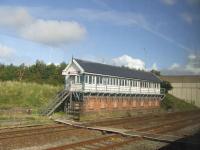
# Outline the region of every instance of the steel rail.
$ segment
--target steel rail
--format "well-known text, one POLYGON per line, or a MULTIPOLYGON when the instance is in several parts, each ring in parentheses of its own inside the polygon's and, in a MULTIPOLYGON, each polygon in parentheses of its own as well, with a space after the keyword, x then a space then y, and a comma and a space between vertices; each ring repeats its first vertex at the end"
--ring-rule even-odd
POLYGON ((162 123, 158 125, 144 128, 136 129, 136 131, 147 131, 163 128, 164 126, 175 125, 177 123, 182 123, 189 120, 198 119, 200 118, 200 116, 192 116, 194 117, 189 117, 191 118, 187 117, 183 119, 177 120, 171 119, 173 120, 165 123, 162 123))
POLYGON ((164 117, 177 116, 181 116, 187 114, 187 115, 196 114, 198 112, 200 112, 199 110, 193 110, 195 111, 184 112, 180 112, 170 113, 159 115, 155 115, 151 116, 151 115, 140 117, 123 118, 122 119, 110 120, 95 122, 89 123, 84 125, 94 125, 107 126, 111 126, 109 125, 114 126, 116 123, 116 126, 121 124, 125 124, 130 122, 129 121, 133 122, 134 121, 146 120, 150 119, 150 120, 155 118, 159 118, 157 119, 164 117))
MULTIPOLYGON (((101 141, 109 141, 109 137, 106 136, 101 138, 98 138, 90 140, 79 142, 65 145, 51 148, 47 149, 48 150, 61 150, 73 148, 87 147, 89 145, 94 145, 95 149, 102 150, 111 149, 115 147, 119 147, 125 144, 132 143, 130 142, 135 142, 143 139, 140 137, 133 137, 125 138, 121 136, 118 135, 120 134, 116 134, 111 136, 114 138, 117 137, 121 137, 122 140, 118 142, 112 142, 109 144, 103 144, 104 145, 99 147, 98 147, 97 143, 98 143, 102 144, 101 141)), ((200 117, 200 116, 196 116, 191 118, 190 119, 186 118, 179 120, 174 121, 169 123, 161 124, 163 125, 156 126, 149 128, 145 128, 145 132, 152 131, 153 128, 156 129, 152 134, 155 133, 166 133, 170 131, 172 131, 183 128, 187 126, 192 124, 196 124, 199 123, 200 117), (167 126, 168 124, 168 127, 166 128, 161 127, 163 126, 167 126), (197 120, 194 122, 193 118, 197 120), (169 125, 173 125, 174 126, 169 126, 169 125), (177 124, 179 125, 176 125, 177 124)))
POLYGON ((49 134, 61 132, 66 132, 69 136, 69 134, 73 134, 75 135, 79 133, 84 133, 88 132, 86 130, 88 129, 78 128, 72 128, 68 129, 64 129, 52 131, 36 132, 32 133, 18 134, 17 135, 0 137, 0 142, 1 140, 10 139, 23 137, 27 137, 31 136, 29 137, 35 136, 47 134, 49 134), (77 132, 74 132, 75 131, 77 132))
POLYGON ((10 131, 6 131, 0 132, 0 135, 5 134, 14 134, 23 132, 27 132, 41 130, 51 129, 52 127, 52 129, 64 127, 68 127, 65 125, 60 125, 46 126, 44 125, 38 128, 39 127, 29 127, 31 128, 27 127, 25 129, 19 130, 15 130, 15 129, 10 131))

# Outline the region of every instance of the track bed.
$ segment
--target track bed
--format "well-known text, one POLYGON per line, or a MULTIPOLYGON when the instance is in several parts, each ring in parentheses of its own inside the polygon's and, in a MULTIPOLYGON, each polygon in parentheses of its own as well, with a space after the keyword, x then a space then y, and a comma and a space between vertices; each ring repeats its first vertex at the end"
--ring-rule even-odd
MULTIPOLYGON (((156 115, 147 115, 139 117, 135 117, 123 118, 101 121, 95 122, 88 122, 81 125, 87 127, 105 127, 117 129, 126 130, 131 134, 140 133, 141 137, 122 136, 120 134, 104 132, 86 129, 87 128, 79 128, 63 124, 40 125, 40 126, 25 127, 0 130, 0 149, 12 149, 16 148, 25 149, 50 149, 48 150, 81 149, 90 150, 97 149, 101 150, 108 149, 130 149, 137 145, 140 143, 144 144, 149 142, 146 137, 159 138, 163 136, 176 137, 184 137, 185 135, 194 134, 198 130, 200 130, 200 111, 192 111, 188 112, 183 112, 171 113, 156 115)), ((200 141, 195 141, 196 143, 200 143, 200 141)), ((164 146, 161 143, 160 146, 164 146)), ((156 150, 158 147, 155 147, 156 150)))

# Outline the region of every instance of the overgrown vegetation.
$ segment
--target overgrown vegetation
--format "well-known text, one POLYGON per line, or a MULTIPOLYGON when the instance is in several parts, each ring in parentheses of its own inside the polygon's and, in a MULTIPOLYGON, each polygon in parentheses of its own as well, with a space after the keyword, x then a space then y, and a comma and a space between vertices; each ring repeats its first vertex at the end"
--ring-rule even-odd
MULTIPOLYGON (((166 81, 162 81, 161 84, 161 88, 164 88, 166 93, 168 93, 169 90, 173 90, 171 89, 173 88, 170 82, 166 81)), ((152 73, 157 76, 160 77, 161 76, 161 72, 157 70, 151 70, 151 74, 152 73)))
POLYGON ((54 97, 56 93, 62 89, 62 86, 57 86, 46 84, 31 83, 15 81, 2 81, 4 82, 0 82, 0 127, 8 126, 25 125, 47 123, 53 123, 47 118, 49 117, 39 115, 39 111, 54 97))
POLYGON ((1 127, 14 126, 30 125, 39 124, 44 124, 55 123, 47 117, 46 116, 42 116, 37 114, 30 114, 14 113, 7 113, 3 114, 0 114, 0 129, 1 127))
POLYGON ((166 94, 166 96, 162 102, 161 100, 161 107, 166 110, 177 111, 185 111, 189 110, 196 109, 198 108, 194 105, 186 102, 185 101, 175 97, 169 94, 166 94))
POLYGON ((64 76, 61 75, 62 70, 68 65, 65 63, 64 62, 58 65, 53 64, 53 63, 49 65, 46 64, 42 61, 37 60, 36 63, 30 66, 26 66, 23 64, 19 65, 21 66, 16 66, 12 64, 8 65, 6 65, 0 64, 0 81, 17 81, 30 82, 43 83, 55 85, 59 85, 64 84, 64 76))
POLYGON ((7 109, 15 107, 29 108, 36 109, 36 110, 47 103, 60 89, 61 91, 62 86, 56 86, 45 84, 30 83, 13 81, 3 81, 5 82, 0 82, 0 109, 7 109))
POLYGON ((161 88, 164 88, 166 93, 169 93, 167 92, 173 89, 173 88, 170 82, 166 81, 162 81, 161 84, 161 88))

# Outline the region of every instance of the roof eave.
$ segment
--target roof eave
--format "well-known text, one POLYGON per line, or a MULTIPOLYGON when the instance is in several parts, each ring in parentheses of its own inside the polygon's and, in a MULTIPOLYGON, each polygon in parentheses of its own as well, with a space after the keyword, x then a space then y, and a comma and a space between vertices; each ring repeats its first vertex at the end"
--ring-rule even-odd
POLYGON ((81 70, 81 73, 84 73, 85 71, 81 65, 74 59, 72 60, 77 67, 81 70))

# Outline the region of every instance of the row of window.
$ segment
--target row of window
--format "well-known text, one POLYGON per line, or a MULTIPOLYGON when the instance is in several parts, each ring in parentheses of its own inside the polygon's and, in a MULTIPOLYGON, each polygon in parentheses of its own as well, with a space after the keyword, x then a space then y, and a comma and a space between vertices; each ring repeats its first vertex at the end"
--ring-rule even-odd
MULTIPOLYGON (((84 82, 89 84, 106 85, 124 86, 138 87, 151 88, 160 88, 160 84, 156 83, 149 82, 145 81, 141 81, 128 79, 114 78, 110 77, 106 77, 90 75, 85 75, 84 78, 84 82)), ((83 80, 83 78, 79 76, 75 76, 75 82, 77 83, 81 83, 83 80)))

